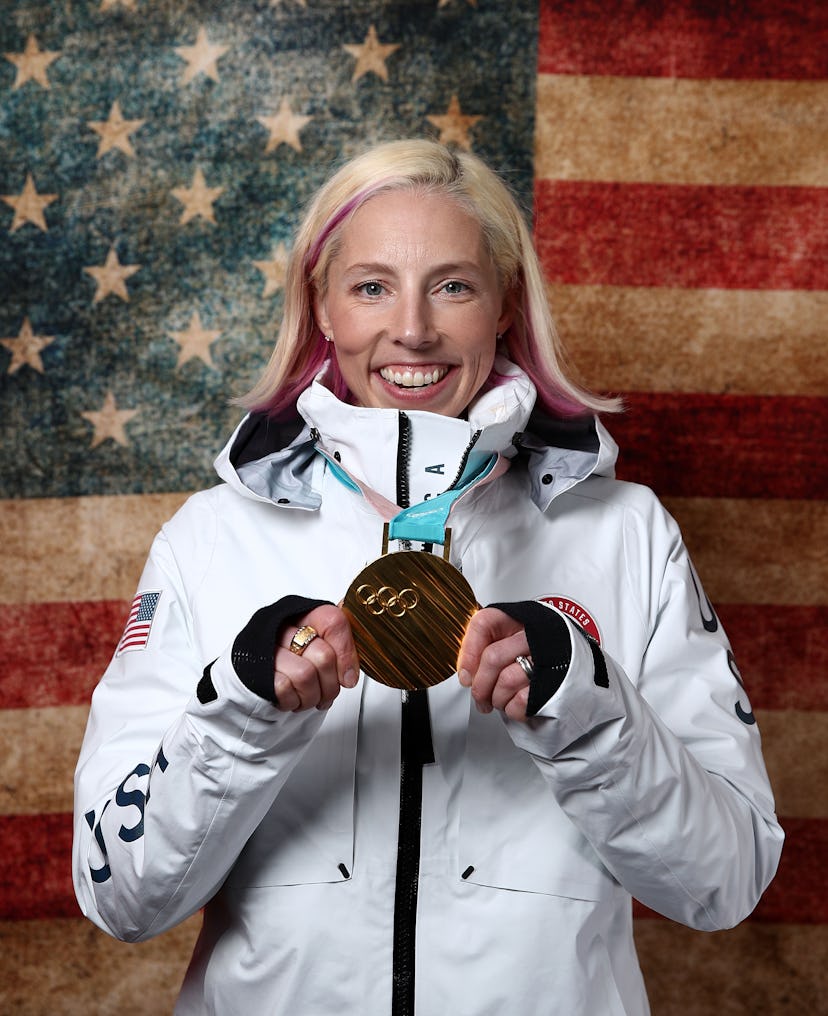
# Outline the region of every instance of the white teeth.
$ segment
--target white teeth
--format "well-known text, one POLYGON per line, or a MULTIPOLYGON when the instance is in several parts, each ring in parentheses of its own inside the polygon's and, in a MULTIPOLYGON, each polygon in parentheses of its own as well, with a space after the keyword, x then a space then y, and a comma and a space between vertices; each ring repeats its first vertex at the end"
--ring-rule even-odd
POLYGON ((424 373, 420 370, 395 371, 389 368, 381 368, 379 372, 383 379, 399 386, 409 388, 427 386, 438 382, 446 375, 448 368, 440 367, 424 373))

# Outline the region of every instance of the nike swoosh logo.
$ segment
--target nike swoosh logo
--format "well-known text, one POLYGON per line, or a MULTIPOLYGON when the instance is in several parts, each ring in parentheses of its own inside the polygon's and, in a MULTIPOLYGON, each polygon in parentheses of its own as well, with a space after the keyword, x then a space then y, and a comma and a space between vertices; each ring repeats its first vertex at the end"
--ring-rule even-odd
MULTIPOLYGON (((746 711, 742 706, 738 699, 734 705, 737 716, 747 725, 751 725, 756 723, 755 716, 749 704, 746 711)), ((734 676, 741 689, 747 694, 739 671, 735 661, 735 657, 732 650, 728 650, 727 656, 729 669, 734 676)))
POLYGON ((699 583, 695 571, 694 566, 690 563, 690 574, 694 587, 699 605, 699 609, 700 615, 704 629, 710 633, 717 632, 719 623, 711 602, 708 597, 704 594, 704 605, 702 602, 702 596, 699 583), (705 605, 707 609, 707 613, 705 613, 705 605))

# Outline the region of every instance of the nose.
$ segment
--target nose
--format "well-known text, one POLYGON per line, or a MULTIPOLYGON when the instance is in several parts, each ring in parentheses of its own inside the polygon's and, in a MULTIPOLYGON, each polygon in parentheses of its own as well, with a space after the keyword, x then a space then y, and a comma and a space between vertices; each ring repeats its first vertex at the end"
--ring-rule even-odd
POLYGON ((395 302, 392 330, 392 339, 407 348, 415 349, 422 348, 435 342, 436 336, 430 305, 426 295, 417 291, 403 291, 395 302))

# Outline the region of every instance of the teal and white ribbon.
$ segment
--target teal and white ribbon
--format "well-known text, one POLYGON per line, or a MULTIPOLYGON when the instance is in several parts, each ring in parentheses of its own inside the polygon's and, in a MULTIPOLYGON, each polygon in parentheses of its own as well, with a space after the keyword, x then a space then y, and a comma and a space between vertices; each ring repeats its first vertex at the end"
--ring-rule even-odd
POLYGON ((508 469, 510 460, 496 453, 470 453, 464 470, 454 486, 440 494, 404 509, 390 501, 354 477, 322 447, 317 443, 317 450, 323 455, 336 479, 349 489, 362 494, 383 519, 389 523, 389 539, 414 541, 442 545, 445 541, 445 532, 451 511, 461 498, 479 485, 490 482, 508 469))

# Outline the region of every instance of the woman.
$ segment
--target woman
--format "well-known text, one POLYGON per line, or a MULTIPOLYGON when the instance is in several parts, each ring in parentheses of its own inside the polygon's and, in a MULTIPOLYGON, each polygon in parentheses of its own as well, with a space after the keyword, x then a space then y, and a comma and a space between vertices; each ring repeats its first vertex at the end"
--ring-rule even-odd
MULTIPOLYGON (((288 274, 283 325, 270 364, 246 403, 250 411, 215 464, 224 484, 194 496, 157 536, 139 590, 143 629, 129 627, 96 693, 77 772, 74 877, 81 908, 103 929, 126 940, 145 940, 205 907, 203 928, 177 1007, 179 1013, 329 1014, 639 1014, 649 1011, 632 940, 631 895, 667 916, 702 930, 729 927, 749 914, 774 872, 782 845, 756 727, 727 641, 699 585, 675 524, 648 490, 612 479, 615 446, 593 413, 617 407, 580 390, 562 372, 538 263, 518 208, 502 183, 477 158, 423 140, 382 145, 343 167, 318 193, 298 233, 288 274), (360 672, 354 615, 340 605, 360 570, 379 556, 387 521, 394 555, 440 554, 450 528, 452 560, 482 605, 468 623, 455 674, 425 691, 402 692, 360 672)), ((405 612, 418 593, 360 583, 361 597, 377 612, 405 612)), ((401 642, 384 646, 390 664, 418 670, 401 642)))

